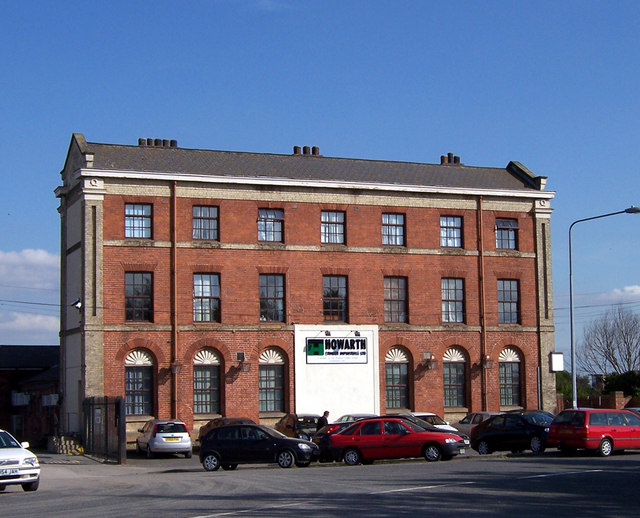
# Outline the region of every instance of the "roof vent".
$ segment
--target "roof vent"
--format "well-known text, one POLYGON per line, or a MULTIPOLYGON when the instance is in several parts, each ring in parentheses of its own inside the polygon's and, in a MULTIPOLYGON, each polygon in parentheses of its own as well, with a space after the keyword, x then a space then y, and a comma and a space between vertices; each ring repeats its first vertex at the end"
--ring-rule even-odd
POLYGON ((154 147, 173 148, 177 148, 177 140, 146 138, 138 138, 138 145, 141 147, 154 147))
POLYGON ((460 164, 460 157, 458 156, 454 156, 454 154, 450 152, 446 155, 442 155, 441 158, 441 165, 460 164))

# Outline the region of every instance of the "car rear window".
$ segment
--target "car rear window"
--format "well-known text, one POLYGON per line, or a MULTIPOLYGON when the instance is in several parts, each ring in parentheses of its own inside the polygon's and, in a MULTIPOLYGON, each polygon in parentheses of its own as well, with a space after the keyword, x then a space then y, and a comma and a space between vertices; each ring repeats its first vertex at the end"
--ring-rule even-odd
POLYGON ((162 424, 157 424, 157 433, 186 433, 187 431, 186 426, 181 423, 166 423, 162 424))
POLYGON ((535 413, 533 414, 524 414, 523 416, 525 420, 532 424, 541 425, 548 425, 554 420, 550 415, 543 413, 535 413))
POLYGON ((569 424, 577 426, 584 426, 585 422, 585 412, 566 411, 561 413, 553 420, 557 424, 569 424))

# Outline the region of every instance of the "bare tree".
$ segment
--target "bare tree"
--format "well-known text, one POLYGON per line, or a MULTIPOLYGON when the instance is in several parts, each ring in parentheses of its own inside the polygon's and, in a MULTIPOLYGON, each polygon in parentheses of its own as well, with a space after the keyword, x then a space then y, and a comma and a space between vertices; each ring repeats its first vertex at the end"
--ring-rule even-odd
POLYGON ((627 372, 640 370, 640 316, 626 309, 622 305, 618 305, 608 311, 602 316, 590 322, 585 329, 583 342, 578 345, 579 353, 577 359, 577 365, 582 371, 593 374, 608 374, 615 373, 622 374, 627 372))

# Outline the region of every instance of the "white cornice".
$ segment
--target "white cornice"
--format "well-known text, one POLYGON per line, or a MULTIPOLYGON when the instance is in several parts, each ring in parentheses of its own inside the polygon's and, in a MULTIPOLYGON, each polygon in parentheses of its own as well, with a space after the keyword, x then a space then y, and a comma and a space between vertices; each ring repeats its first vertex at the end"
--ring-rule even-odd
POLYGON ((343 182, 316 180, 297 180, 285 178, 277 178, 261 176, 249 177, 202 175, 179 173, 170 173, 118 170, 104 170, 88 168, 83 168, 76 173, 76 177, 96 177, 130 179, 170 181, 218 184, 263 185, 316 188, 339 189, 351 189, 375 191, 389 191, 402 192, 484 196, 509 197, 535 199, 552 199, 556 193, 546 191, 486 189, 457 187, 423 186, 358 182, 343 182))

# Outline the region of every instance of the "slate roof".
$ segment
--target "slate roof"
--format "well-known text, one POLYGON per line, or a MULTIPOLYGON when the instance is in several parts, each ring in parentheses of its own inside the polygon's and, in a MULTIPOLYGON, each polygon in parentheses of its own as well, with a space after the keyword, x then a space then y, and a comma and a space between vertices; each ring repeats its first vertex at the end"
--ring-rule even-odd
POLYGON ((431 164, 328 157, 320 155, 293 154, 289 155, 192 149, 173 147, 133 146, 86 142, 81 134, 74 134, 83 152, 93 154, 93 168, 102 170, 189 174, 229 177, 272 179, 286 179, 296 181, 318 181, 401 185, 405 186, 529 191, 533 194, 542 190, 540 181, 547 178, 537 176, 517 162, 510 162, 506 168, 474 167, 461 164, 431 164))
POLYGON ((31 346, 9 345, 0 345, 0 370, 40 370, 50 368, 59 363, 60 351, 59 346, 31 346))

